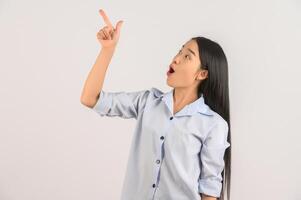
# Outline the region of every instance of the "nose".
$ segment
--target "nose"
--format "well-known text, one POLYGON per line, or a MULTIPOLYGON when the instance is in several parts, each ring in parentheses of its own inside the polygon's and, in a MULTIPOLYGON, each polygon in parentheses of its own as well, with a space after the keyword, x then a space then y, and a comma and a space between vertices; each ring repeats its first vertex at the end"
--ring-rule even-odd
POLYGON ((179 62, 179 58, 180 57, 176 56, 173 61, 173 63, 178 64, 179 62))

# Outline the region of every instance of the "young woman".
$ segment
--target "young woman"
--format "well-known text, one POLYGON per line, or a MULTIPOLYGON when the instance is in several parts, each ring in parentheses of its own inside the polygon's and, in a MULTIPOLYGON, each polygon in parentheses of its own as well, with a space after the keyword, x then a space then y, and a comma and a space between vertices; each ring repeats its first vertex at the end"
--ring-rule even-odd
POLYGON ((186 42, 172 61, 167 72, 167 84, 174 89, 165 93, 155 87, 134 92, 107 92, 102 89, 106 71, 112 57, 118 41, 123 21, 119 21, 114 29, 104 10, 99 11, 107 25, 97 33, 97 37, 102 46, 101 50, 88 76, 82 92, 81 103, 97 112, 101 116, 118 116, 124 118, 134 118, 138 121, 134 134, 121 196, 121 200, 208 200, 225 199, 224 191, 227 191, 228 200, 230 195, 231 154, 230 120, 227 59, 221 47, 215 42, 203 37, 195 37, 186 42))

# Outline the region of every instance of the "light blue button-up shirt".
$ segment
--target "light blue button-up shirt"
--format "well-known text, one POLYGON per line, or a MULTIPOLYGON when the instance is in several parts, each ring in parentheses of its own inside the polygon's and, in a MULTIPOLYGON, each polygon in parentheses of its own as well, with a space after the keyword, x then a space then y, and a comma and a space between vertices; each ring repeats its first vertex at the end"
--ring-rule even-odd
POLYGON ((111 92, 101 91, 99 99, 92 109, 102 116, 128 118, 135 118, 137 121, 131 145, 130 152, 121 194, 121 200, 201 200, 201 193, 217 197, 219 197, 222 189, 222 172, 224 168, 224 155, 225 151, 230 145, 227 141, 228 127, 228 123, 217 113, 211 110, 209 106, 205 104, 203 94, 198 99, 182 108, 182 109, 173 115, 173 99, 174 89, 165 93, 154 87, 149 89, 132 92, 111 92))

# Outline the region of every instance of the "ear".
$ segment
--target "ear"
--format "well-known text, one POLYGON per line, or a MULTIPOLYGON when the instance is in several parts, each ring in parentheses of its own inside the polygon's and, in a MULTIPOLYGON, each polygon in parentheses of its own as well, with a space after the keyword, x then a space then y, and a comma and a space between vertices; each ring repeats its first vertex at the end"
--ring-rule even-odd
POLYGON ((197 78, 195 79, 199 80, 203 80, 207 78, 208 76, 208 70, 202 69, 198 72, 197 78))

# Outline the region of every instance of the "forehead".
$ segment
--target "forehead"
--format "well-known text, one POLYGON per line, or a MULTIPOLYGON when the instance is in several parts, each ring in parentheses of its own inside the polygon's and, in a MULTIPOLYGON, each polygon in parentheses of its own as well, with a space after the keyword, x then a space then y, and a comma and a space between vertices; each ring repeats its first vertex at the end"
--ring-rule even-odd
POLYGON ((184 47, 185 45, 186 49, 188 47, 193 50, 197 50, 198 48, 196 41, 192 40, 190 40, 183 44, 184 47))

